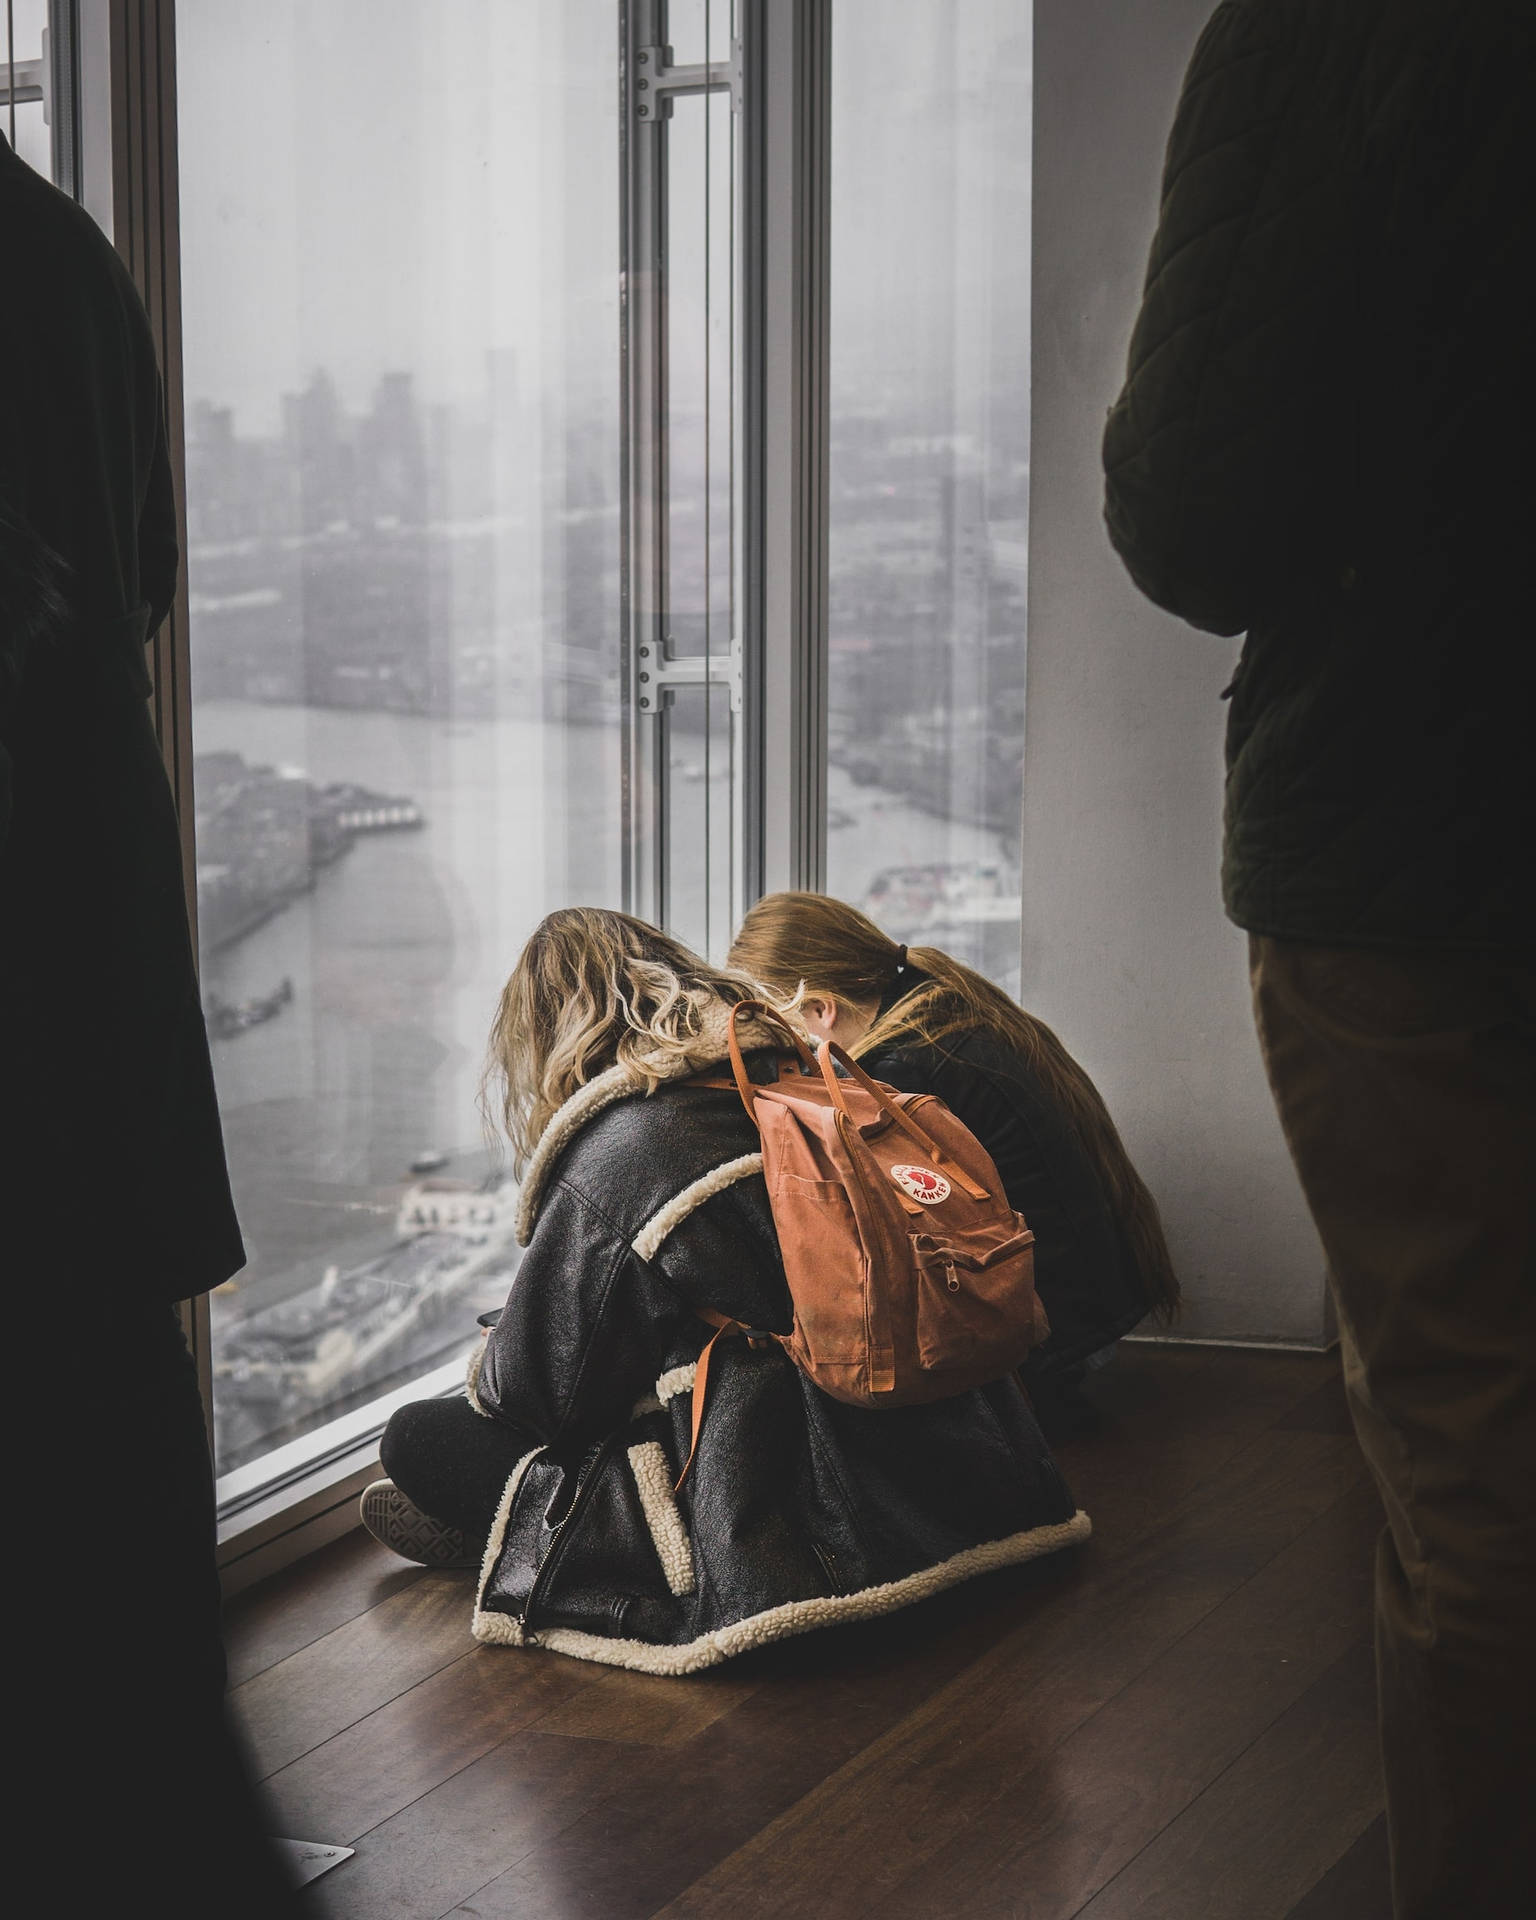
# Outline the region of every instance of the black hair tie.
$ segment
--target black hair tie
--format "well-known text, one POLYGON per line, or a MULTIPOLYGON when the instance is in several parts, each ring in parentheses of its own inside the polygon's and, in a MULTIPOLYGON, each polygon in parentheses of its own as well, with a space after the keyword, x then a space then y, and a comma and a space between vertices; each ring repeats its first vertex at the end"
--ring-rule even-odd
POLYGON ((899 978, 908 968, 908 950, 906 945, 902 944, 898 948, 896 974, 899 978))

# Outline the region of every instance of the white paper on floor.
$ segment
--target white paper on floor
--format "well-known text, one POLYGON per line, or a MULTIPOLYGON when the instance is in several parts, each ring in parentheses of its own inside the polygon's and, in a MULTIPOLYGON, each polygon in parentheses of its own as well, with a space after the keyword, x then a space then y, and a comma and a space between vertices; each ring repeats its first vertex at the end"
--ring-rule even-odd
POLYGON ((353 1855, 356 1849, 325 1843, 279 1838, 274 1843, 288 1866, 297 1885, 302 1886, 353 1855))

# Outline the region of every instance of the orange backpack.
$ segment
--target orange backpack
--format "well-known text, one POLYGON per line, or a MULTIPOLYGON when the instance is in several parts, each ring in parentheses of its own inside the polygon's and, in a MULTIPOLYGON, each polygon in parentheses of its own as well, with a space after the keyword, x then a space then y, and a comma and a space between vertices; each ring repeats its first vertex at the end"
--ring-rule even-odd
POLYGON ((737 1031, 737 1019, 750 1013, 776 1020, 767 1004, 749 1000, 733 1008, 729 1038, 730 1060, 734 1085, 761 1134, 764 1175, 793 1305, 794 1325, 789 1335, 766 1335, 710 1310, 699 1310, 716 1331, 700 1358, 693 1396, 693 1451, 702 1422, 710 1356, 721 1335, 744 1334, 756 1345, 771 1337, 818 1387, 840 1401, 874 1409, 936 1400, 1006 1376, 1050 1330, 1033 1285, 1033 1233, 1009 1204, 991 1159, 975 1136, 934 1095, 902 1093, 875 1081, 835 1042, 822 1043, 818 1064, 786 1025, 796 1056, 780 1058, 777 1081, 760 1086, 748 1076, 737 1031))

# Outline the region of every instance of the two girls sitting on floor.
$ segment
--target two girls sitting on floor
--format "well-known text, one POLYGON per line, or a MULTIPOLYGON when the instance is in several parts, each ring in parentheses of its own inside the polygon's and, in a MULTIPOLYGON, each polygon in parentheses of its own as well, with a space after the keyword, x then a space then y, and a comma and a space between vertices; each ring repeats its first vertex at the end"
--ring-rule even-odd
MULTIPOLYGON (((1037 1283, 1062 1345, 1038 1349, 1031 1385, 1082 1363, 1175 1293, 1155 1212, 1090 1084, 1056 1040, 978 976, 929 949, 906 955, 853 910, 815 896, 772 896, 752 911, 725 971, 629 915, 587 908, 555 912, 534 933, 504 991, 491 1042, 504 1119, 522 1179, 518 1233, 527 1248, 507 1302, 472 1363, 468 1398, 417 1402, 394 1414, 380 1447, 387 1478, 364 1494, 364 1522, 388 1547, 429 1565, 481 1565, 475 1635, 656 1672, 685 1673, 815 1626, 887 1612, 981 1572, 1053 1551, 1088 1534, 1016 1375, 927 1404, 867 1410, 824 1395, 772 1343, 723 1340, 716 1350, 698 1451, 687 1480, 694 1370, 711 1331, 699 1308, 772 1333, 789 1333, 793 1317, 752 1122, 734 1088, 696 1083, 721 1072, 732 1008, 773 986, 791 1024, 865 1040, 865 1064, 901 1088, 938 1092, 991 1151, 1008 1196, 1036 1232, 1037 1283)), ((750 1015, 741 1036, 752 1077, 771 1078, 784 1030, 750 1015)))

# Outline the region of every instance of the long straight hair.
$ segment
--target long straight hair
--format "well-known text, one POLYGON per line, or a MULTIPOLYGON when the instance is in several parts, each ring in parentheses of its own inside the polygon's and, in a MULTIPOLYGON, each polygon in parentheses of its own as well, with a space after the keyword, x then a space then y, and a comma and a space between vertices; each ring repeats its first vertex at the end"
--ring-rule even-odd
POLYGON ((548 915, 530 936, 502 992, 492 1028, 480 1103, 488 1123, 499 1122, 511 1143, 517 1170, 522 1172, 553 1115, 581 1086, 617 1063, 632 1068, 650 1093, 696 1052, 704 1031, 725 1007, 759 996, 755 981, 715 967, 661 930, 627 914, 599 908, 566 908, 548 915))
POLYGON ((1134 1167, 1100 1094, 1054 1032, 984 977, 935 947, 901 948, 861 911, 838 899, 807 892, 779 892, 760 899, 746 914, 727 961, 792 1004, 802 993, 829 996, 842 1007, 863 1010, 887 997, 908 969, 918 976, 850 1050, 863 1058, 903 1044, 947 1050, 946 1045, 980 1029, 1019 1057, 1063 1114, 1099 1178, 1113 1214, 1126 1237, 1155 1316, 1170 1321, 1179 1307, 1180 1293, 1155 1200, 1134 1167))

